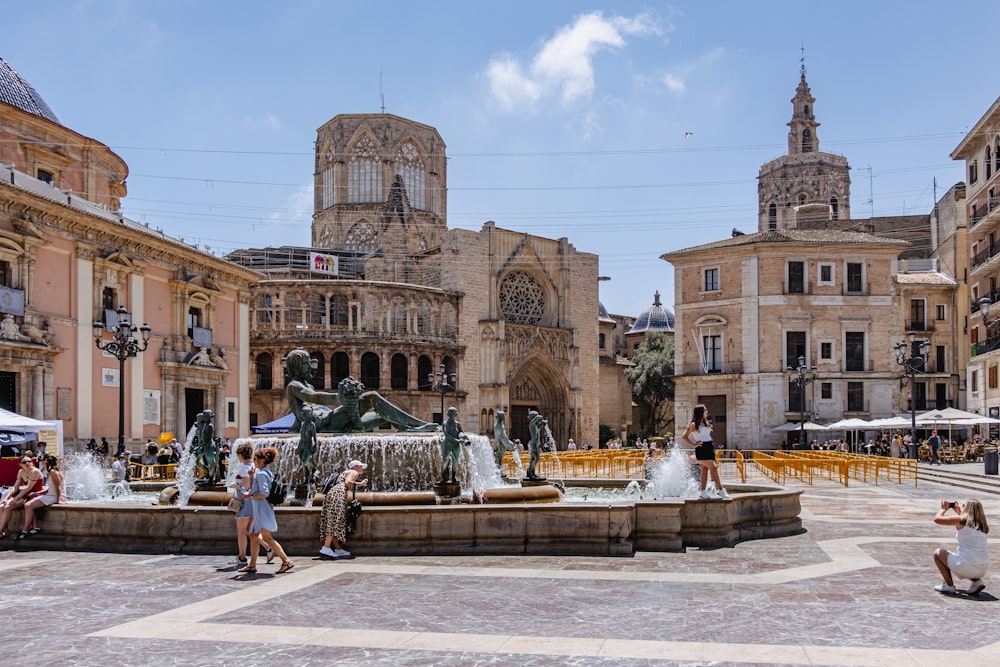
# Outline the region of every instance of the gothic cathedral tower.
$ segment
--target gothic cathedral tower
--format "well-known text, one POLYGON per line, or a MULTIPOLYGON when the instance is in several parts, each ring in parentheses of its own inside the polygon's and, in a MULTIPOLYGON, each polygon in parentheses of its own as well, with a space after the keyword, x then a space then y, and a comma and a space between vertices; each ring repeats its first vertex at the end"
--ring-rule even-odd
POLYGON ((766 163, 760 169, 758 179, 759 231, 802 228, 820 229, 838 225, 835 221, 850 220, 850 183, 849 166, 845 157, 819 151, 818 125, 814 113, 814 99, 807 83, 803 64, 795 95, 792 99, 793 113, 789 126, 788 141, 788 153, 766 163))

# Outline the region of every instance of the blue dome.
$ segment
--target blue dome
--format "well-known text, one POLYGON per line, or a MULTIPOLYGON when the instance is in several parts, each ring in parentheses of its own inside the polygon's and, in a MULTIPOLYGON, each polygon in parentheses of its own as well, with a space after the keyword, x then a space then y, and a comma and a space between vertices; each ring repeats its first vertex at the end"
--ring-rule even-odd
POLYGON ((674 332, 674 317, 673 313, 661 305, 659 292, 657 291, 654 296, 654 303, 640 314, 632 328, 625 335, 632 334, 645 333, 653 331, 666 332, 674 332))
POLYGON ((30 84, 25 80, 4 60, 0 57, 0 101, 8 104, 27 112, 53 122, 59 123, 58 119, 46 103, 30 84))

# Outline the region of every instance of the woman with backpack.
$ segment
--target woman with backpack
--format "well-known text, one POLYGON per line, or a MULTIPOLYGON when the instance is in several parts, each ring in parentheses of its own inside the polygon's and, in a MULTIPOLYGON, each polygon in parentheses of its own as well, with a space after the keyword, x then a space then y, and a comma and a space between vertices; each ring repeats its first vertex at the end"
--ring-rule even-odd
POLYGON ((347 488, 355 489, 367 485, 368 479, 358 480, 367 465, 358 460, 352 460, 348 465, 347 469, 339 475, 333 485, 324 495, 324 499, 320 521, 320 536, 323 541, 323 545, 320 550, 320 555, 335 559, 353 558, 352 554, 343 548, 346 537, 347 513, 347 488))
POLYGON ((272 487, 275 483, 274 476, 269 467, 277 457, 277 450, 271 446, 254 452, 253 465, 246 471, 250 481, 250 487, 243 500, 250 500, 253 514, 253 518, 250 530, 250 562, 238 571, 252 574, 257 572, 256 566, 260 540, 281 559, 281 565, 275 573, 279 574, 287 572, 294 566, 279 543, 272 534, 278 530, 274 511, 268 499, 272 487))

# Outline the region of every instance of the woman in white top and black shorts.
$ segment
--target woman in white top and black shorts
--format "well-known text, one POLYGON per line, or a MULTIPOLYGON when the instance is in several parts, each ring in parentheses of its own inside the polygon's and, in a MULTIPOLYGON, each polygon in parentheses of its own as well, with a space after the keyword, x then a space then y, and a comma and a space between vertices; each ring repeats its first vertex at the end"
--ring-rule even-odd
POLYGON ((682 437, 683 441, 694 448, 696 458, 701 467, 700 484, 700 499, 708 499, 712 497, 706 489, 709 474, 718 490, 718 498, 725 500, 731 499, 721 482, 716 461, 714 445, 712 441, 712 426, 708 419, 706 406, 699 404, 694 408, 692 421, 688 425, 682 437))

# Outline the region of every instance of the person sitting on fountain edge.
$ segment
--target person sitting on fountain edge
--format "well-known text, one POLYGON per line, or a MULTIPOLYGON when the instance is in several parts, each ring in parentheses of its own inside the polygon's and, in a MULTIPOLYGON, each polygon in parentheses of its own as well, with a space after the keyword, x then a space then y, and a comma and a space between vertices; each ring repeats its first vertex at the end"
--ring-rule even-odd
POLYGON ((297 348, 286 355, 285 364, 290 380, 286 386, 286 399, 296 419, 288 432, 299 433, 302 422, 302 410, 306 403, 310 403, 316 419, 317 431, 323 433, 340 433, 363 432, 378 428, 387 423, 402 431, 435 431, 439 429, 438 425, 421 421, 396 407, 375 391, 365 391, 364 384, 350 377, 341 380, 336 393, 315 390, 309 382, 312 372, 310 357, 306 350, 297 348))

